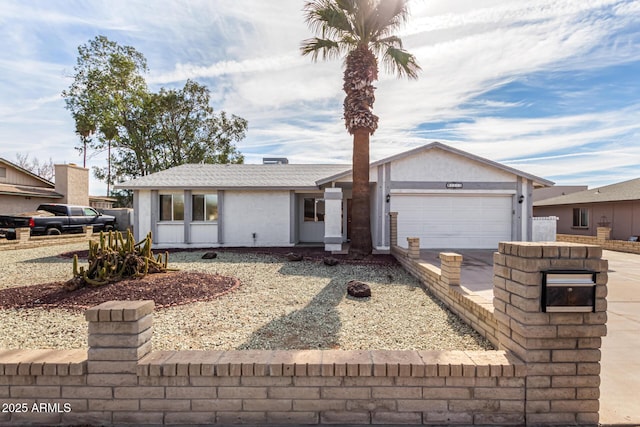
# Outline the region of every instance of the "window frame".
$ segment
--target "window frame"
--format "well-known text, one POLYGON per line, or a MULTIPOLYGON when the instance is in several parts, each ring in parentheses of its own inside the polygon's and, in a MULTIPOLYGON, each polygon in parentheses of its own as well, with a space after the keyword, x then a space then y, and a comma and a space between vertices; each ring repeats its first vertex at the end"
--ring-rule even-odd
POLYGON ((193 193, 191 196, 191 221, 197 223, 217 223, 219 219, 219 203, 218 196, 217 192, 215 193, 193 193), (215 198, 215 210, 214 219, 206 219, 210 217, 209 216, 207 208, 207 201, 208 197, 215 198), (203 205, 202 207, 203 219, 195 219, 196 197, 202 197, 202 201, 203 205))
POLYGON ((326 211, 326 206, 324 198, 312 197, 303 197, 303 222, 308 223, 312 223, 324 222, 326 211), (307 206, 307 200, 312 201, 313 205, 313 218, 307 215, 308 211, 307 206))
POLYGON ((579 229, 589 229, 589 209, 586 207, 578 207, 576 208, 572 208, 572 228, 579 229))
POLYGON ((185 208, 184 197, 184 193, 172 192, 174 193, 162 193, 158 195, 158 222, 162 223, 177 222, 183 222, 185 218, 184 219, 185 208), (163 209, 162 207, 163 203, 163 197, 171 197, 171 219, 162 219, 163 209), (180 198, 182 203, 182 218, 176 218, 176 208, 179 204, 180 198))

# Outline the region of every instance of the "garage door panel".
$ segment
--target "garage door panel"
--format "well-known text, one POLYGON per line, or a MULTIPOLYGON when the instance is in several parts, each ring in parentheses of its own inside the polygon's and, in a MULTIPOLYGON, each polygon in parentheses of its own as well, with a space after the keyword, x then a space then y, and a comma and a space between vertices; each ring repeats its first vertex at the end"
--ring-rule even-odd
POLYGON ((394 195, 391 199, 391 210, 398 212, 398 243, 406 248, 406 237, 420 237, 422 248, 497 248, 499 241, 511 240, 511 195, 475 195, 471 196, 461 195, 423 195, 394 195))

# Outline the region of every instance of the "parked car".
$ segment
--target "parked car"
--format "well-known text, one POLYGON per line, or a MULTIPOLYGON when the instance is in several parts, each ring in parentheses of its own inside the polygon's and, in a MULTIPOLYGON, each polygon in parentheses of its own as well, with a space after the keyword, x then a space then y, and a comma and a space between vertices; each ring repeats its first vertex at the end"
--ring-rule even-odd
POLYGON ((0 233, 10 240, 16 239, 16 228, 31 228, 31 235, 59 235, 63 233, 81 233, 84 226, 93 226, 93 231, 108 231, 114 229, 117 223, 114 216, 101 214, 93 208, 85 206, 78 206, 62 204, 40 204, 35 212, 30 212, 9 216, 0 216, 0 233))

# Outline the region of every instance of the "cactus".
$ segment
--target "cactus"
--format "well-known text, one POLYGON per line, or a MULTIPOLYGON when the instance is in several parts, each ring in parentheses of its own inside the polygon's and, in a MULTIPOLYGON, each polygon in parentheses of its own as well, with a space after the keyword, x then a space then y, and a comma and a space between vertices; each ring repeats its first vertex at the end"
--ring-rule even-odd
POLYGON ((100 286, 128 278, 140 278, 150 273, 164 272, 168 270, 168 252, 165 252, 164 257, 160 253, 156 258, 152 251, 152 236, 150 232, 141 242, 136 243, 132 234, 128 230, 125 237, 119 232, 110 231, 106 233, 101 231, 98 242, 89 241, 89 253, 88 260, 89 264, 87 268, 78 265, 78 258, 74 255, 73 266, 73 278, 68 282, 72 284, 66 287, 71 290, 87 285, 92 286, 100 286))

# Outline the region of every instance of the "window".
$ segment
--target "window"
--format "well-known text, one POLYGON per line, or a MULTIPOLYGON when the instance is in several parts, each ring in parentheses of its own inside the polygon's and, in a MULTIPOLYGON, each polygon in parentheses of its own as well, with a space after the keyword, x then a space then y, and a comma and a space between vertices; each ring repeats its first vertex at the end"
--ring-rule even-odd
POLYGON ((94 209, 88 208, 84 208, 84 215, 87 216, 98 216, 98 214, 94 209))
POLYGON ((177 194, 164 194, 160 195, 160 221, 180 221, 184 220, 184 195, 176 193, 177 194))
POLYGON ((52 213, 56 216, 67 216, 69 211, 68 210, 66 206, 50 205, 40 205, 37 210, 41 210, 52 213))
POLYGON ((194 194, 192 197, 192 221, 218 221, 218 205, 217 194, 194 194))
POLYGON ((573 227, 582 228, 587 228, 589 224, 588 208, 573 208, 573 227))
POLYGON ((304 198, 304 222, 323 222, 325 213, 325 203, 324 199, 304 198))
POLYGON ((4 167, 0 167, 0 178, 6 178, 6 168, 4 167))

